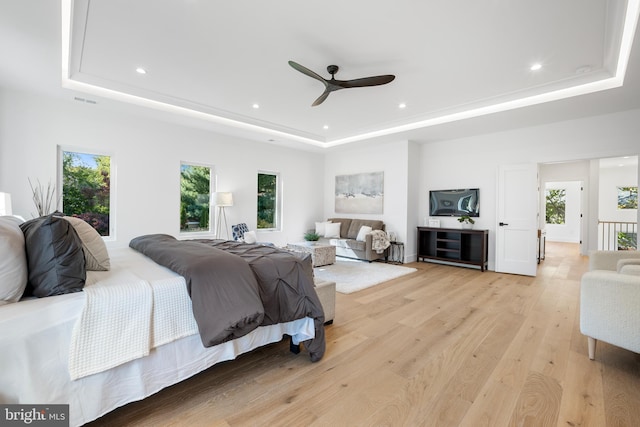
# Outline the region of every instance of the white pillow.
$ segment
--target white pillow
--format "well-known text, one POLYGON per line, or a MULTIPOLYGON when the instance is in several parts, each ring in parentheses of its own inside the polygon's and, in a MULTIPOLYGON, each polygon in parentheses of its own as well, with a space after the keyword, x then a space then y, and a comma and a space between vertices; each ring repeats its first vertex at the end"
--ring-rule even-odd
POLYGON ((326 221, 324 222, 315 222, 315 233, 321 236, 324 236, 326 232, 326 225, 331 223, 331 221, 326 221))
POLYGON ((27 284, 28 272, 24 235, 19 226, 23 221, 13 216, 0 216, 0 259, 0 305, 19 301, 23 294, 27 284))
POLYGON ((356 238, 357 241, 365 241, 366 239, 366 235, 372 232, 372 227, 363 225, 360 229, 356 238))
POLYGON ((257 236, 255 231, 248 231, 244 233, 244 242, 252 244, 252 243, 256 243, 257 239, 257 236))
POLYGON ((86 270, 95 271, 108 271, 110 268, 110 258, 105 244, 99 233, 85 221, 77 217, 64 216, 64 219, 68 221, 73 227, 81 240, 85 259, 86 270))
POLYGON ((325 230, 324 237, 327 238, 340 238, 340 231, 341 223, 327 223, 325 226, 325 230))

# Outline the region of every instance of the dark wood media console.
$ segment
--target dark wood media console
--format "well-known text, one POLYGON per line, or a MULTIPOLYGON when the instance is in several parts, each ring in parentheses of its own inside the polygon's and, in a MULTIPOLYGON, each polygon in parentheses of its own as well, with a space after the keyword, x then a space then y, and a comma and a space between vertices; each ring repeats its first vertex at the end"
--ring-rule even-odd
POLYGON ((423 227, 418 227, 418 253, 417 257, 418 261, 441 261, 465 265, 478 266, 483 271, 487 270, 488 260, 488 230, 458 229, 423 227))

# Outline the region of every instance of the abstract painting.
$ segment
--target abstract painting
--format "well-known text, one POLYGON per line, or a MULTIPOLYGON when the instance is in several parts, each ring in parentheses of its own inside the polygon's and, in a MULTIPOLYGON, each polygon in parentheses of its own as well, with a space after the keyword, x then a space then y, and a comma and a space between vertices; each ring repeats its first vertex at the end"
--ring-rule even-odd
POLYGON ((335 181, 335 213, 383 214, 384 188, 384 172, 374 172, 349 175, 337 175, 335 181))

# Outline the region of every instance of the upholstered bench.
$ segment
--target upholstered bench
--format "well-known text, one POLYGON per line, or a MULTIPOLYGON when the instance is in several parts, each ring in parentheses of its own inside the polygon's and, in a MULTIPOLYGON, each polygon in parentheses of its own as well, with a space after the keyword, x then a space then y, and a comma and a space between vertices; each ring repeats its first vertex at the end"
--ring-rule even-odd
POLYGON ((335 313, 335 308, 336 286, 335 282, 321 280, 316 278, 315 281, 315 289, 323 308, 325 316, 325 324, 332 324, 334 319, 335 313))

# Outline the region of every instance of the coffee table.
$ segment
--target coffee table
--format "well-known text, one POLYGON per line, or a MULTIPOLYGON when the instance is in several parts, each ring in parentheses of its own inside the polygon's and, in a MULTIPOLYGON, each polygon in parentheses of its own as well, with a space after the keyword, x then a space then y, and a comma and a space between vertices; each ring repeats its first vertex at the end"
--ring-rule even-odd
POLYGON ((313 267, 323 266, 325 265, 334 264, 336 259, 336 250, 335 246, 323 244, 315 242, 301 242, 297 243, 293 243, 287 244, 286 249, 293 251, 307 253, 311 254, 313 267))

